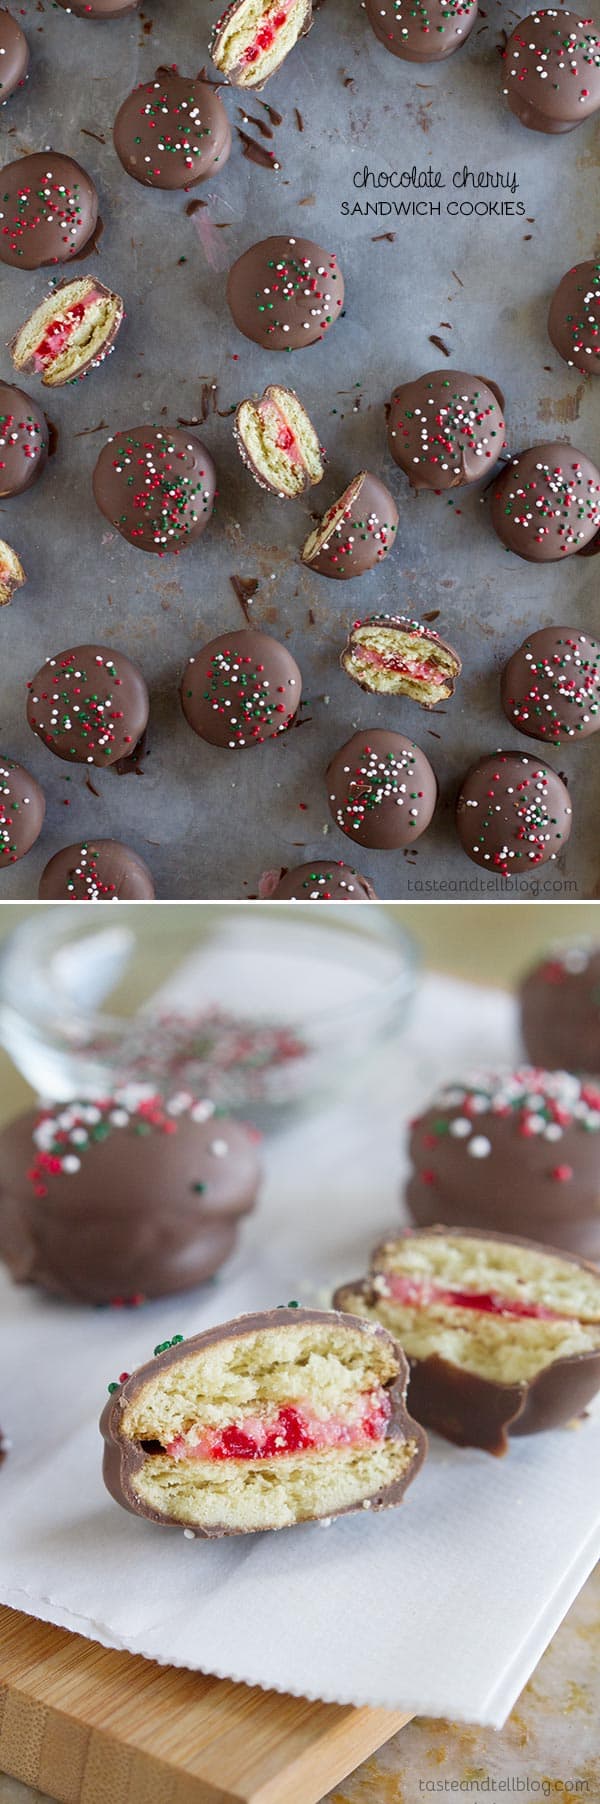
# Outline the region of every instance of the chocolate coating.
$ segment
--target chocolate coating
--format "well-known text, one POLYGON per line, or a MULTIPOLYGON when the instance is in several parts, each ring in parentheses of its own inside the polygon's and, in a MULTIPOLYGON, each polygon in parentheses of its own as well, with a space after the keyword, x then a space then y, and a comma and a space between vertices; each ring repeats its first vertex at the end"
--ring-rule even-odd
POLYGON ((259 895, 261 899, 309 901, 356 901, 376 899, 375 892, 367 879, 360 873, 342 862, 313 861, 293 868, 264 873, 259 886, 259 895))
POLYGON ((215 497, 216 473, 211 456, 199 438, 186 429, 172 427, 140 426, 118 432, 105 445, 98 458, 93 475, 93 491, 99 510, 134 548, 159 555, 180 552, 187 543, 201 535, 211 517, 215 497))
POLYGON ((439 1222, 471 1229, 497 1230, 512 1236, 523 1228, 543 1244, 596 1259, 600 1254, 600 1091, 569 1074, 524 1067, 513 1073, 483 1073, 443 1087, 411 1126, 409 1144, 412 1173, 404 1194, 411 1218, 420 1228, 439 1222))
POLYGON ((29 64, 29 46, 24 33, 18 23, 7 9, 0 7, 0 104, 6 101, 17 88, 23 84, 27 76, 29 64))
MULTIPOLYGON (((331 1311, 326 1312, 296 1307, 246 1315, 189 1338, 180 1345, 168 1347, 151 1361, 140 1367, 109 1398, 100 1418, 100 1431, 104 1440, 103 1479, 109 1492, 116 1502, 132 1513, 166 1526, 175 1526, 178 1519, 145 1505, 132 1488, 132 1479, 147 1457, 141 1445, 125 1438, 119 1431, 123 1410, 147 1380, 214 1344, 228 1340, 238 1340, 261 1329, 272 1327, 283 1328, 304 1323, 319 1325, 335 1322, 337 1316, 341 1325, 372 1334, 373 1328, 358 1317, 331 1311)), ((383 1328, 374 1331, 391 1343, 398 1360, 398 1376, 387 1389, 391 1404, 391 1413, 386 1426, 385 1439, 410 1440, 417 1445, 414 1457, 403 1475, 369 1499, 369 1509, 376 1511, 400 1503, 406 1489, 420 1468, 426 1455, 427 1441, 424 1432, 408 1413, 405 1402, 409 1371, 405 1355, 383 1328)), ((193 1527, 191 1532, 200 1538, 216 1538, 229 1532, 224 1526, 211 1528, 193 1527)), ((362 1510, 365 1504, 359 1503, 334 1513, 340 1515, 362 1510)))
POLYGON ((462 46, 473 28, 477 17, 477 0, 366 0, 366 14, 377 40, 395 56, 412 63, 432 63, 444 60, 462 46))
POLYGON ((591 375, 600 373, 600 261, 589 260, 573 267, 562 278, 552 298, 548 318, 548 333, 553 346, 568 365, 591 375))
POLYGON ((17 862, 27 854, 39 836, 44 820, 46 803, 42 789, 26 769, 11 759, 0 754, 0 869, 17 862))
POLYGON ((0 497, 19 494, 31 486, 42 472, 48 455, 49 435, 47 420, 42 410, 27 392, 11 384, 0 382, 0 497))
POLYGON ((46 265, 66 262, 80 253, 92 238, 98 220, 98 197, 93 181, 82 167, 70 156, 48 150, 24 156, 6 165, 0 172, 0 261, 18 268, 33 269, 46 265))
POLYGON ((589 736, 600 728, 600 642, 573 627, 546 627, 530 635, 508 661, 502 675, 501 692, 502 705, 507 718, 518 731, 533 738, 558 745, 568 740, 589 736))
POLYGON ((332 578, 345 579, 363 575, 384 559, 392 549, 398 524, 398 511, 392 495, 382 482, 369 471, 361 471, 323 517, 319 525, 306 541, 302 551, 302 561, 318 574, 332 578))
MULTIPOLYGON (((421 1359, 409 1355, 410 1377, 408 1395, 409 1407, 424 1426, 461 1447, 476 1447, 499 1457, 508 1450, 508 1436, 542 1432, 568 1424, 585 1410, 600 1388, 600 1350, 592 1350, 556 1358, 529 1380, 505 1385, 464 1369, 450 1359, 434 1353, 421 1359)), ((338 1288, 333 1301, 339 1308, 350 1307, 350 1298, 362 1297, 368 1310, 377 1308, 378 1294, 371 1278, 338 1288)), ((544 1250, 537 1243, 517 1236, 468 1229, 468 1238, 487 1239, 536 1252, 544 1250)), ((561 1258, 571 1257, 572 1263, 600 1278, 595 1266, 561 1252, 561 1258)), ((376 1248, 372 1258, 372 1277, 377 1275, 381 1250, 376 1248)), ((427 1236, 434 1234, 444 1238, 447 1230, 442 1226, 427 1227, 427 1236)), ((451 1228, 452 1239, 460 1238, 460 1229, 451 1228)), ((398 1234, 398 1242, 407 1236, 398 1234)))
POLYGON ((447 369, 431 371, 410 382, 398 385, 392 393, 388 416, 388 444, 392 457, 409 478, 412 488, 441 491, 475 482, 488 475, 505 447, 506 435, 502 396, 493 384, 481 377, 447 369))
POLYGON ((188 661, 181 685, 181 699, 186 721, 199 736, 213 745, 230 749, 243 749, 259 744, 284 732, 296 715, 301 700, 302 682, 300 670, 288 649, 270 635, 251 629, 233 629, 212 640, 188 661))
MULTIPOLYGON (((600 1076, 600 945, 575 945, 557 948, 530 971, 522 982, 519 995, 521 1035, 528 1059, 551 1070, 584 1071, 600 1076)), ((600 1257, 600 1222, 599 1218, 597 1256, 600 1257)))
POLYGON ((300 237, 273 236, 257 243, 240 256, 230 269, 227 284, 227 300, 234 323, 245 337, 271 351, 293 351, 311 344, 324 337, 341 312, 344 299, 344 281, 335 255, 314 242, 300 237))
POLYGON ((216 174, 226 161, 231 151, 231 132, 228 117, 218 93, 206 81, 181 75, 176 70, 160 66, 151 81, 139 84, 121 104, 114 123, 114 143, 117 154, 127 173, 143 185, 169 190, 186 189, 216 174))
POLYGON ((512 458, 492 487, 491 518, 495 530, 505 546, 526 560, 536 562, 555 561, 578 552, 592 541, 600 527, 600 472, 586 454, 561 441, 534 445, 512 458))
POLYGON ((569 793, 561 777, 550 767, 533 756, 500 750, 483 758, 466 773, 458 798, 456 812, 457 832, 463 849, 476 864, 503 877, 521 875, 559 857, 569 838, 572 824, 572 811, 569 793))
POLYGON ((153 899, 155 892, 152 877, 145 863, 129 848, 112 839, 89 840, 64 847, 49 860, 42 873, 39 886, 39 898, 44 900, 101 901, 153 899))
POLYGON ((41 1113, 31 1108, 1 1132, 0 1253, 14 1279, 81 1302, 139 1301, 191 1288, 216 1272, 235 1244, 239 1217, 254 1206, 260 1174, 255 1138, 245 1125, 215 1114, 213 1105, 174 1096, 172 1105, 152 1095, 151 1086, 136 1085, 117 1091, 114 1098, 55 1105, 41 1113))
POLYGON ((600 108, 600 35, 593 19, 585 19, 561 9, 540 10, 520 21, 509 38, 503 54, 503 90, 511 110, 525 127, 550 135, 572 130, 600 108))
POLYGON ((52 657, 41 667, 28 685, 27 718, 32 729, 56 756, 73 763, 85 763, 103 767, 133 754, 145 731, 149 710, 148 692, 141 672, 124 654, 101 645, 86 644, 70 648, 52 657))
POLYGON ((362 845, 383 849, 392 849, 412 845, 429 826, 437 801, 437 781, 433 770, 421 749, 402 734, 387 730, 375 729, 356 732, 333 757, 327 771, 330 810, 335 822, 346 835, 362 845))
POLYGON ((141 0, 57 0, 58 5, 66 11, 83 18, 90 18, 94 20, 110 20, 137 9, 141 0))

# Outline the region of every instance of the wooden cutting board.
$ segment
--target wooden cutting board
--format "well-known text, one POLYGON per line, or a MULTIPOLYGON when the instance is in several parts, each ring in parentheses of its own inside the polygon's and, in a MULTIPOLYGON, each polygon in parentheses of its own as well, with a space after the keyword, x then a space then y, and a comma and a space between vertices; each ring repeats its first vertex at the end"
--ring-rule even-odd
POLYGON ((320 1704, 176 1669, 102 1647, 69 1632, 0 1606, 0 1769, 67 1804, 314 1804, 410 1719, 406 1713, 320 1704))

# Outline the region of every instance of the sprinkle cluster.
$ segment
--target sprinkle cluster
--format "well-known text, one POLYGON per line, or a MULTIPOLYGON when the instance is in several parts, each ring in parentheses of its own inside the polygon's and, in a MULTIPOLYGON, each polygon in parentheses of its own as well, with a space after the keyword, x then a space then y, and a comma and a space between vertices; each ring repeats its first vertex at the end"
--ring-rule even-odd
POLYGON ((341 306, 341 299, 334 300, 331 290, 326 287, 328 279, 337 278, 337 261, 334 253, 329 256, 328 265, 313 265, 310 256, 296 257, 294 253, 295 239, 289 238, 291 252, 278 260, 268 259, 266 267, 271 273, 265 286, 255 291, 259 315, 267 315, 263 322, 266 333, 270 335, 278 331, 288 334, 299 326, 306 332, 314 330, 313 322, 317 321, 322 336, 333 322, 336 308, 341 306), (292 308, 292 320, 286 319, 285 308, 292 308), (301 318, 302 310, 307 314, 306 318, 301 318))
POLYGON ((560 636, 558 631, 552 651, 543 655, 526 645, 522 655, 525 671, 520 667, 513 680, 513 694, 506 697, 506 706, 516 727, 525 727, 541 738, 557 742, 564 738, 589 733, 597 722, 600 727, 600 643, 581 634, 560 636))
MULTIPOLYGON (((569 118, 571 104, 589 111, 600 97, 600 37, 592 18, 581 19, 571 14, 548 9, 535 12, 513 32, 503 56, 508 64, 508 79, 525 89, 525 99, 530 92, 535 96, 535 102, 548 116, 553 114, 552 94, 561 94, 569 118), (569 30, 568 20, 574 21, 569 30)), ((503 93, 510 94, 510 89, 506 88, 503 93)))
MULTIPOLYGON (((175 86, 169 80, 170 73, 177 74, 175 67, 172 71, 160 71, 161 78, 140 86, 138 93, 140 99, 139 114, 144 123, 145 130, 155 135, 153 154, 144 153, 143 161, 152 176, 159 180, 163 173, 160 158, 181 160, 191 179, 198 173, 198 163, 205 155, 207 148, 206 140, 211 137, 211 128, 203 123, 197 96, 198 84, 192 84, 188 96, 176 97, 175 86)), ((133 145, 140 146, 144 141, 140 134, 133 137, 133 145)))
POLYGON ((399 448, 409 454, 412 465, 428 464, 438 468, 442 474, 462 477, 465 457, 480 459, 483 467, 486 460, 496 461, 504 442, 504 423, 495 400, 488 400, 485 392, 476 388, 460 394, 453 388, 451 377, 434 382, 424 379, 420 385, 423 396, 422 404, 403 407, 400 395, 393 403, 393 423, 390 430, 390 437, 401 441, 399 448))
MULTIPOLYGON (((445 1136, 462 1142, 466 1156, 480 1160, 489 1157, 493 1150, 493 1140, 479 1129, 487 1125, 491 1134, 493 1119, 511 1119, 521 1139, 540 1138, 556 1148, 569 1130, 593 1133, 600 1131, 600 1088, 592 1083, 561 1071, 549 1073, 534 1067, 524 1067, 507 1074, 485 1073, 473 1075, 465 1085, 443 1086, 433 1100, 430 1110, 412 1126, 425 1128, 424 1145, 433 1150, 445 1136), (439 1115, 431 1121, 430 1114, 440 1110, 439 1115)), ((568 1182, 574 1175, 571 1165, 558 1162, 547 1173, 556 1182, 568 1182)), ((436 1173, 427 1169, 420 1174, 424 1182, 435 1183, 436 1173)))
MULTIPOLYGON (((73 745, 69 749, 73 758, 79 758, 83 749, 85 762, 92 763, 111 758, 118 739, 125 746, 132 745, 132 735, 120 731, 125 717, 123 709, 117 708, 113 697, 93 690, 94 674, 75 663, 72 656, 49 659, 44 669, 51 679, 56 669, 56 686, 34 693, 33 684, 29 684, 30 709, 36 708, 37 713, 30 712, 30 725, 52 747, 52 742, 73 735, 73 745)), ((119 676, 113 659, 98 652, 94 656, 94 664, 108 676, 115 689, 122 687, 123 679, 119 676)))
POLYGON ((569 272, 576 278, 569 287, 569 295, 574 297, 571 306, 563 315, 563 324, 572 347, 572 356, 566 359, 571 366, 584 367, 585 359, 590 370, 599 368, 600 352, 600 261, 594 265, 588 282, 583 284, 577 281, 577 271, 569 272))
POLYGON ((3 237, 8 238, 8 247, 12 256, 21 257, 25 254, 23 240, 43 224, 50 225, 59 232, 60 240, 65 247, 62 256, 72 255, 77 251, 84 222, 83 208, 78 181, 68 185, 54 176, 53 171, 49 168, 39 187, 33 187, 26 183, 19 187, 15 197, 8 188, 0 197, 0 229, 3 237), (15 206, 12 216, 3 210, 15 206))
MULTIPOLYGON (((115 1090, 114 1096, 92 1103, 75 1101, 58 1110, 44 1109, 37 1118, 32 1135, 35 1151, 33 1162, 27 1173, 36 1195, 41 1198, 47 1194, 48 1180, 54 1176, 74 1175, 79 1171, 85 1154, 96 1144, 107 1139, 114 1131, 129 1129, 140 1136, 156 1133, 173 1136, 178 1130, 178 1119, 185 1117, 196 1123, 205 1123, 215 1114, 215 1104, 207 1099, 198 1100, 189 1092, 178 1092, 166 1100, 149 1085, 131 1083, 115 1090)), ((216 1133, 208 1151, 217 1158, 226 1157, 228 1150, 227 1141, 216 1133)), ((193 1186, 200 1193, 205 1185, 193 1186)))
POLYGON ((600 527, 600 483, 595 474, 587 473, 579 459, 567 464, 549 464, 540 460, 535 462, 533 475, 519 479, 521 458, 517 455, 512 461, 515 477, 513 484, 509 482, 503 491, 503 511, 512 526, 535 544, 556 543, 559 553, 567 553, 589 539, 591 533, 600 527))
POLYGON ((112 466, 127 492, 126 504, 115 521, 132 542, 150 540, 153 545, 173 551, 173 541, 184 541, 202 515, 209 515, 212 507, 212 487, 204 484, 205 471, 196 465, 196 448, 192 442, 182 448, 156 428, 145 442, 131 433, 121 433, 112 466), (191 470, 186 467, 191 459, 191 470))
POLYGON ((24 796, 20 802, 13 794, 12 775, 14 767, 11 763, 0 763, 0 861, 7 863, 17 862, 19 856, 17 831, 18 825, 17 817, 21 809, 29 804, 31 798, 24 796))
MULTIPOLYGON (((206 687, 202 693, 202 701, 207 704, 208 709, 225 719, 231 734, 227 744, 233 749, 255 742, 259 743, 286 730, 297 711, 299 697, 288 694, 298 687, 296 677, 290 676, 282 683, 273 682, 266 672, 265 665, 242 653, 232 648, 214 652, 206 670, 206 687)), ((188 699, 193 699, 193 689, 185 691, 188 699)))
MULTIPOLYGON (((347 780, 345 797, 335 808, 335 818, 344 831, 359 831, 368 815, 384 807, 393 806, 404 809, 412 829, 416 828, 420 811, 419 804, 423 797, 423 791, 411 788, 415 778, 416 755, 410 744, 397 754, 390 751, 382 755, 366 744, 357 765, 344 765, 343 772, 347 780)), ((330 800, 335 804, 338 798, 332 793, 330 800)))
MULTIPOLYGON (((391 42, 397 35, 403 42, 419 41, 424 36, 461 36, 474 12, 476 0, 393 0, 394 28, 387 33, 391 42)), ((431 51, 432 61, 440 47, 432 44, 431 51)), ((386 19, 386 8, 382 7, 380 13, 382 19, 386 19)), ((422 45, 424 54, 427 47, 422 45)))
MULTIPOLYGON (((335 504, 324 518, 318 534, 313 556, 327 553, 332 564, 346 560, 351 562, 356 555, 360 555, 360 544, 366 541, 376 547, 376 561, 381 560, 387 556, 392 546, 397 528, 397 521, 383 521, 374 508, 362 518, 357 507, 356 513, 354 499, 350 499, 340 512, 339 504, 335 504)), ((355 501, 359 502, 360 489, 355 501)))
MULTIPOLYGON (((557 858, 558 852, 549 850, 552 841, 562 839, 562 829, 557 816, 550 812, 552 806, 551 789, 553 774, 544 765, 536 766, 529 758, 511 754, 506 756, 498 755, 498 767, 489 771, 477 795, 467 796, 463 793, 459 800, 459 809, 477 811, 474 820, 472 850, 479 862, 487 863, 502 875, 511 875, 511 862, 518 867, 522 859, 532 866, 557 858), (498 850, 490 851, 487 847, 488 835, 493 839, 500 829, 507 835, 498 850)), ((564 813, 570 817, 571 809, 565 805, 564 813)))
POLYGON ((44 439, 43 428, 38 418, 30 413, 21 419, 12 412, 0 412, 0 471, 6 471, 10 466, 10 459, 16 448, 25 460, 37 461, 44 439))

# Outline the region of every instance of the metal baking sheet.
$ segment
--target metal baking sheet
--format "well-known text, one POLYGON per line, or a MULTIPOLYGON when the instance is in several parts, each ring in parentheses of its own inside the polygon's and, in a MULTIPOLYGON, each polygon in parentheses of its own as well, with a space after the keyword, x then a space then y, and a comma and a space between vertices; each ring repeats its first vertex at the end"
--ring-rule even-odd
MULTIPOLYGON (((82 160, 98 184, 105 231, 89 267, 125 297, 127 316, 114 356, 81 383, 47 395, 47 410, 58 431, 58 451, 35 488, 0 507, 0 533, 19 550, 29 580, 0 618, 0 743, 43 784, 49 806, 43 836, 29 856, 0 877, 1 898, 34 898, 42 865, 63 843, 113 834, 148 860, 160 898, 234 898, 256 894, 261 870, 320 857, 352 860, 353 847, 329 819, 324 774, 329 757, 357 726, 393 725, 420 741, 440 779, 440 803, 431 828, 409 853, 353 852, 380 897, 589 897, 599 894, 598 786, 600 735, 552 755, 572 784, 575 830, 560 863, 509 886, 468 862, 454 836, 453 805, 459 779, 471 760, 502 745, 545 753, 510 729, 498 705, 500 666, 528 629, 554 621, 598 631, 598 564, 593 558, 536 568, 506 553, 495 536, 479 491, 414 498, 386 452, 384 407, 394 383, 445 363, 493 377, 505 391, 510 447, 566 436, 599 460, 598 385, 568 370, 550 347, 545 324, 549 295, 568 266, 600 250, 596 204, 600 143, 598 121, 560 138, 526 132, 502 105, 498 44, 520 15, 497 3, 488 7, 464 50, 435 68, 400 63, 377 44, 359 5, 325 0, 310 32, 262 96, 283 116, 269 141, 238 109, 270 122, 259 100, 224 94, 231 121, 276 155, 277 171, 246 159, 240 139, 216 183, 193 190, 208 205, 188 215, 188 196, 141 189, 123 173, 112 146, 111 124, 122 97, 162 61, 196 74, 205 62, 214 9, 203 0, 149 0, 141 13, 104 25, 78 19, 43 0, 25 0, 18 11, 33 50, 30 80, 2 111, 2 161, 50 144, 82 160), (198 418, 215 401, 201 430, 218 466, 220 497, 205 536, 176 558, 140 554, 107 528, 93 501, 90 474, 110 431, 147 422, 198 418), (25 721, 25 683, 47 656, 88 638, 119 647, 140 663, 151 690, 151 748, 141 775, 70 771, 33 737, 25 721), (193 736, 179 712, 178 685, 184 664, 197 645, 242 620, 230 577, 259 579, 250 619, 288 641, 302 668, 306 700, 301 728, 246 754, 218 752, 193 736), (323 342, 291 356, 266 354, 237 334, 224 303, 226 268, 254 239, 277 231, 309 235, 337 252, 346 278, 346 314, 323 342), (425 713, 406 700, 368 698, 339 670, 338 660, 349 622, 379 609, 429 613, 465 661, 458 692, 444 712, 425 713), (292 382, 307 405, 329 454, 328 474, 307 504, 278 502, 255 487, 233 445, 229 408, 271 380, 292 382), (400 525, 393 554, 369 576, 346 583, 320 579, 297 562, 313 506, 324 509, 359 468, 381 473, 399 501, 400 525)), ((46 291, 51 272, 1 268, 2 344, 46 291)), ((15 374, 4 350, 1 374, 15 374)))

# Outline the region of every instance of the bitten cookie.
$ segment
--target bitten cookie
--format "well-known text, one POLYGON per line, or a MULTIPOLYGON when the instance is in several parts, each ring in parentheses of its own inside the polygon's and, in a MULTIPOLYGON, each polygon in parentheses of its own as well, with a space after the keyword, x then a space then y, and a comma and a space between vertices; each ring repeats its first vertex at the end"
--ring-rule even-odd
POLYGON ((53 287, 47 298, 36 307, 19 329, 10 345, 13 363, 19 372, 40 375, 43 386, 56 387, 83 378, 89 370, 101 364, 111 352, 124 316, 123 301, 92 276, 67 279, 53 287))
POLYGON ((278 1529, 354 1511, 380 1510, 399 1503, 425 1456, 426 1438, 404 1408, 408 1370, 403 1353, 386 1331, 351 1316, 289 1307, 238 1319, 156 1351, 156 1358, 115 1387, 100 1421, 105 1443, 104 1480, 112 1496, 125 1508, 156 1523, 184 1528, 197 1536, 220 1536, 278 1529))
POLYGON ((427 710, 452 697, 462 666, 458 653, 424 623, 397 616, 379 614, 354 622, 340 660, 343 669, 361 688, 371 693, 386 695, 405 695, 427 710))
POLYGON ((293 498, 303 494, 313 485, 320 482, 324 472, 323 451, 309 416, 294 391, 274 384, 267 387, 260 399, 243 401, 235 411, 234 436, 242 458, 258 485, 282 498, 293 498))
POLYGON ((312 24, 312 0, 233 0, 213 26, 209 48, 212 61, 229 83, 240 88, 260 89, 283 62, 300 37, 307 34, 312 24))
POLYGON ((409 1403, 422 1423, 460 1446, 474 1446, 496 1455, 506 1452, 509 1435, 529 1434, 565 1425, 586 1408, 600 1387, 600 1270, 580 1259, 570 1258, 523 1239, 437 1227, 415 1235, 410 1231, 381 1245, 375 1252, 367 1280, 343 1286, 336 1294, 336 1304, 381 1323, 402 1342, 410 1363, 409 1403))

